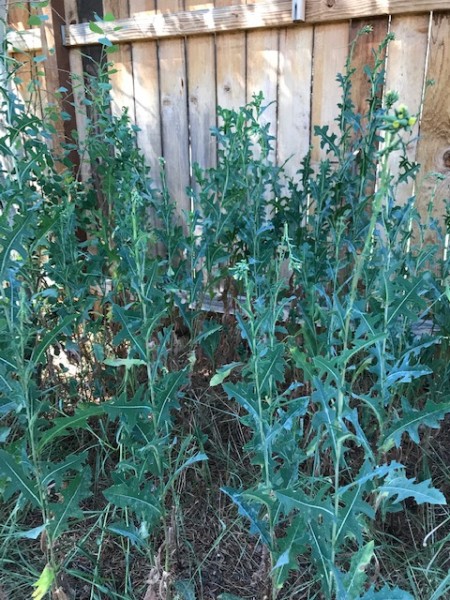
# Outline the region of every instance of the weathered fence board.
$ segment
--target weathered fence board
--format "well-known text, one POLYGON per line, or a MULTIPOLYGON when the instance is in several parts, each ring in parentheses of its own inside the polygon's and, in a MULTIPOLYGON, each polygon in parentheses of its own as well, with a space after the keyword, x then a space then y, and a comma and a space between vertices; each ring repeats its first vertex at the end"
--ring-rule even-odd
MULTIPOLYGON (((131 44, 121 44, 114 56, 115 72, 110 78, 112 87, 111 93, 112 99, 112 110, 114 115, 120 115, 123 109, 126 108, 130 117, 133 122, 136 120, 134 99, 136 95, 134 91, 133 70, 133 61, 132 57, 131 44)), ((130 12, 129 3, 122 0, 103 0, 104 14, 111 13, 118 19, 130 18, 130 12)))
POLYGON ((311 112, 311 88, 313 41, 313 26, 305 28, 286 29, 280 30, 280 65, 278 87, 278 106, 277 161, 279 165, 290 159, 286 165, 286 171, 290 176, 294 176, 299 167, 299 163, 308 151, 310 142, 311 112))
MULTIPOLYGON (((391 29, 395 36, 395 40, 390 43, 387 63, 386 84, 386 90, 396 90, 402 100, 408 107, 412 115, 419 114, 424 90, 429 24, 430 18, 428 14, 402 17, 393 17, 391 23, 391 29), (414 60, 410 60, 412 50, 414 54, 414 60)), ((410 180, 398 186, 396 202, 402 205, 414 193, 414 182, 410 180)), ((407 154, 409 162, 415 162, 417 158, 417 140, 419 132, 419 119, 413 129, 413 139, 408 145, 407 154)), ((390 165, 391 171, 395 174, 399 173, 398 154, 391 155, 390 165)))
POLYGON ((315 27, 313 65, 314 74, 312 88, 311 142, 313 146, 312 155, 312 162, 318 162, 326 157, 326 151, 320 148, 318 139, 314 134, 314 125, 329 126, 329 133, 337 133, 337 125, 335 121, 339 113, 337 102, 341 95, 341 91, 336 78, 336 74, 343 71, 348 53, 349 43, 349 24, 347 22, 338 24, 319 25, 315 27))
POLYGON ((420 128, 420 139, 418 149, 418 160, 422 166, 422 182, 419 178, 419 205, 422 213, 425 213, 431 194, 431 190, 434 186, 433 177, 424 182, 424 177, 431 172, 437 173, 442 179, 438 184, 434 194, 433 203, 433 216, 439 219, 445 214, 445 198, 450 198, 450 105, 448 94, 450 79, 450 14, 434 14, 432 20, 430 31, 428 67, 426 77, 428 81, 433 81, 434 85, 427 88, 420 128))
MULTIPOLYGON (((98 36, 88 28, 94 11, 101 15, 111 11, 119 20, 104 27, 124 26, 110 37, 120 42, 119 53, 110 56, 116 63, 117 72, 112 79, 113 110, 116 115, 126 106, 133 123, 139 126, 138 140, 155 179, 159 182, 159 156, 164 156, 167 166, 167 183, 180 213, 191 208, 186 186, 193 185, 192 168, 195 161, 208 168, 216 162, 216 143, 209 130, 216 122, 215 105, 237 109, 262 89, 266 103, 272 103, 263 116, 275 138, 273 157, 279 165, 292 156, 285 169, 293 176, 310 145, 314 145, 312 159, 314 164, 326 156, 314 134, 314 125, 328 125, 331 132, 336 131, 340 90, 335 75, 344 68, 351 41, 362 26, 372 25, 373 33, 361 39, 355 51, 353 63, 359 70, 353 81, 353 98, 357 107, 364 110, 368 94, 368 83, 362 67, 372 62, 372 50, 385 36, 389 27, 398 37, 391 43, 386 61, 387 80, 383 90, 397 89, 401 100, 414 112, 420 107, 426 79, 435 79, 435 86, 427 89, 423 114, 413 131, 421 136, 408 146, 408 157, 423 163, 423 173, 434 169, 442 178, 433 213, 441 218, 444 213, 443 197, 447 194, 450 169, 450 106, 447 99, 450 64, 450 0, 337 0, 333 2, 306 0, 306 23, 292 23, 291 0, 249 0, 238 5, 236 0, 92 0, 88 4, 74 0, 65 0, 66 21, 65 38, 68 48, 77 112, 76 122, 80 139, 85 135, 87 114, 83 102, 83 88, 74 84, 95 64, 86 55, 98 62, 102 56, 98 36)), ((27 40, 35 51, 42 46, 39 29, 9 34, 19 45, 27 40)), ((14 30, 27 28, 28 10, 14 4, 9 16, 14 30)), ((36 65, 28 59, 28 71, 23 69, 24 89, 35 75, 36 65)), ((397 201, 404 202, 415 189, 411 182, 400 189, 397 201)), ((420 195, 421 211, 426 211, 427 195, 420 195)), ((90 171, 86 162, 81 165, 84 178, 90 171)), ((49 70, 48 87, 56 87, 49 70)), ((429 191, 429 183, 419 185, 429 191)))
MULTIPOLYGON (((171 40, 161 40, 159 47, 159 64, 162 131, 162 150, 168 166, 166 173, 168 188, 177 205, 177 211, 180 216, 191 208, 190 200, 185 191, 190 182, 189 129, 187 109, 187 71, 186 66, 185 43, 184 39, 175 39, 171 40)), ((176 10, 182 4, 182 0, 166 0, 165 8, 176 10)))

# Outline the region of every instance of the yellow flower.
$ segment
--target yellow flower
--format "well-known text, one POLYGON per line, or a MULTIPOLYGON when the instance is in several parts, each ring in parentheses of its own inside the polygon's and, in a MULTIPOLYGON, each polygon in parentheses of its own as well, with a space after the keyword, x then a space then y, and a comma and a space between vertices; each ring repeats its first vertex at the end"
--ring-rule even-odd
POLYGON ((417 121, 417 117, 410 117, 408 121, 408 125, 411 127, 413 127, 417 121))
POLYGON ((393 123, 393 128, 396 129, 400 128, 400 122, 397 120, 396 119, 393 123))

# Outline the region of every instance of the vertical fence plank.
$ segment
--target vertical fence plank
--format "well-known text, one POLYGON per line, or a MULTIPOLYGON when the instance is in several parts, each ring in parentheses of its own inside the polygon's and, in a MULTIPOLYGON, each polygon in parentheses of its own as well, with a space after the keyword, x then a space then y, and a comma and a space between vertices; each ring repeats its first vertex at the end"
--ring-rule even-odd
MULTIPOLYGON (((216 122, 216 83, 215 60, 215 40, 213 35, 192 37, 187 40, 188 89, 189 93, 189 113, 191 152, 192 163, 197 162, 200 166, 207 168, 216 165, 216 148, 215 139, 211 136, 210 129, 216 122)), ((186 0, 186 10, 195 10, 198 4, 198 0, 186 0)), ((204 7, 214 7, 213 3, 203 4, 204 7)))
POLYGON ((253 95, 262 92, 264 96, 264 104, 269 105, 264 112, 261 118, 263 124, 270 123, 270 134, 275 138, 272 142, 273 151, 271 153, 271 159, 274 160, 276 155, 277 115, 277 95, 278 79, 279 45, 279 31, 276 29, 270 29, 265 31, 260 31, 250 32, 247 37, 247 84, 246 88, 247 102, 251 101, 253 95))
MULTIPOLYGON (((112 113, 118 116, 120 115, 125 107, 132 122, 135 123, 135 113, 133 75, 133 65, 131 48, 131 44, 120 44, 117 51, 108 57, 114 64, 114 69, 116 72, 112 74, 110 79, 112 87, 111 93, 112 103, 112 113)), ((128 18, 130 14, 129 0, 103 0, 104 14, 108 13, 112 13, 116 19, 128 18)))
MULTIPOLYGON (((143 153, 151 170, 151 175, 158 186, 160 182, 160 170, 159 159, 162 155, 161 136, 161 120, 158 66, 158 49, 156 40, 147 42, 137 42, 132 45, 133 71, 133 81, 136 123, 140 130, 137 134, 138 144, 143 153)), ((130 0, 130 15, 143 10, 155 12, 156 0, 130 0)))
POLYGON ((280 31, 280 68, 278 98, 279 108, 279 117, 277 137, 277 163, 281 164, 290 159, 286 166, 286 171, 289 176, 293 177, 298 169, 300 161, 308 153, 310 142, 311 97, 312 59, 313 27, 296 27, 280 31))
MULTIPOLYGON (((186 211, 190 210, 190 199, 186 193, 186 188, 190 182, 189 146, 186 73, 185 44, 184 39, 162 40, 159 46, 159 60, 161 95, 162 141, 163 154, 168 166, 167 173, 167 181, 170 193, 177 207, 178 214, 182 215, 186 211)), ((168 11, 182 10, 184 3, 180 0, 165 0, 157 5, 168 11)))
POLYGON ((424 215, 431 199, 433 184, 431 179, 425 180, 426 175, 432 172, 438 173, 443 179, 439 184, 433 200, 433 214, 442 224, 445 214, 445 199, 450 197, 450 103, 448 98, 450 75, 450 14, 441 14, 435 13, 432 18, 427 79, 436 82, 426 92, 424 108, 420 128, 420 138, 418 148, 418 161, 422 164, 421 179, 422 183, 418 200, 419 211, 424 215))
MULTIPOLYGON (((216 38, 217 91, 217 101, 219 106, 230 109, 237 109, 245 104, 246 98, 246 35, 243 31, 234 33, 218 34, 216 38)), ((215 7, 225 7, 233 4, 233 0, 215 0, 215 7)))
POLYGON ((328 124, 330 132, 337 132, 337 126, 335 120, 340 112, 337 106, 341 94, 339 85, 336 79, 336 75, 343 71, 348 53, 349 25, 346 21, 345 23, 335 23, 316 26, 314 32, 314 48, 313 65, 314 75, 312 91, 312 137, 311 141, 313 145, 312 158, 314 164, 327 157, 325 151, 320 148, 319 140, 314 134, 314 125, 324 126, 328 124))
MULTIPOLYGON (((367 101, 370 93, 370 84, 367 76, 364 72, 364 67, 368 66, 371 68, 374 63, 374 58, 373 53, 385 38, 388 32, 388 18, 380 17, 382 18, 364 19, 356 19, 351 22, 349 34, 349 43, 352 43, 356 38, 360 30, 365 26, 370 26, 372 31, 360 37, 356 44, 353 56, 352 65, 356 70, 352 78, 352 99, 355 105, 355 109, 362 114, 366 114, 368 107, 367 101)), ((380 99, 381 101, 382 90, 380 90, 380 99)))
MULTIPOLYGON (((392 18, 391 29, 395 35, 395 40, 390 42, 388 54, 386 78, 386 89, 398 92, 400 103, 405 103, 413 114, 419 114, 425 80, 426 56, 427 52, 429 19, 429 15, 419 15, 415 16, 396 16, 392 18), (414 48, 414 60, 411 60, 411 52, 414 48)), ((396 200, 398 204, 404 204, 414 191, 414 184, 411 180, 402 184, 398 187, 396 200)), ((417 138, 419 130, 419 120, 412 130, 412 141, 408 144, 407 153, 409 161, 414 162, 417 157, 417 138)), ((393 153, 390 159, 390 168, 394 175, 399 174, 398 153, 393 153)))
MULTIPOLYGON (((28 101, 30 98, 30 85, 33 77, 32 72, 32 58, 31 54, 19 53, 14 53, 13 57, 17 62, 22 64, 18 72, 18 76, 22 81, 18 84, 17 88, 20 95, 24 101, 28 101)), ((18 31, 22 30, 29 29, 28 19, 30 15, 28 5, 15 3, 8 3, 8 0, 1 0, 6 3, 8 14, 8 24, 18 31)))

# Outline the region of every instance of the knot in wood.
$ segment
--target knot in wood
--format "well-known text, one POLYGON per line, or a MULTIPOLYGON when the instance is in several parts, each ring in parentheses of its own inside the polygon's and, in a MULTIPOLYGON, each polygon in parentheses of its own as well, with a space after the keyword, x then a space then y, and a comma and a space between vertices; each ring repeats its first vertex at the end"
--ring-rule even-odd
POLYGON ((449 149, 445 151, 443 155, 443 163, 445 167, 445 168, 450 169, 450 149, 449 149))
POLYGON ((331 8, 335 5, 335 0, 327 0, 327 5, 330 9, 331 8))

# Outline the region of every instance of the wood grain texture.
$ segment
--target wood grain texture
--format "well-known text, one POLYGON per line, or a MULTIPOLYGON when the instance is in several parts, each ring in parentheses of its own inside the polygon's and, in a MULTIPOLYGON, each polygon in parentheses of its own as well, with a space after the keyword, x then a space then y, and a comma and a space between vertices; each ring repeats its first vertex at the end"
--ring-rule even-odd
POLYGON ((306 22, 314 23, 327 22, 385 15, 389 15, 426 13, 432 11, 442 11, 449 10, 449 4, 448 0, 342 0, 307 0, 306 5, 306 22))
MULTIPOLYGON (((189 96, 188 101, 190 132, 191 154, 192 164, 197 163, 205 169, 216 165, 216 141, 211 135, 210 128, 216 124, 216 107, 217 103, 216 92, 215 45, 215 39, 213 35, 191 37, 186 41, 187 55, 188 88, 189 96)), ((205 0, 185 0, 185 10, 193 10, 201 5, 204 9, 215 7, 213 2, 206 3, 205 0)))
POLYGON ((210 128, 216 124, 216 103, 215 48, 213 36, 202 36, 200 37, 190 38, 187 43, 189 95, 189 115, 191 146, 191 157, 192 163, 196 162, 204 168, 208 168, 216 165, 216 146, 215 139, 211 135, 210 128))
POLYGON ((314 125, 322 126, 329 125, 329 132, 337 132, 338 128, 335 120, 339 113, 338 102, 341 96, 341 90, 336 79, 337 74, 343 71, 348 53, 349 27, 348 23, 317 25, 314 31, 314 46, 313 67, 314 75, 312 91, 312 106, 311 125, 312 129, 311 142, 313 146, 312 155, 313 164, 327 157, 325 151, 320 148, 319 139, 314 134, 314 125))
MULTIPOLYGON (((241 30, 293 25, 291 12, 292 6, 291 0, 277 0, 277 2, 266 2, 262 4, 245 4, 193 11, 166 12, 155 15, 147 15, 143 13, 129 19, 123 19, 105 26, 105 32, 112 41, 119 43, 141 40, 166 38, 241 30), (122 27, 119 31, 113 32, 115 26, 122 27)), ((71 25, 65 29, 65 43, 69 46, 81 46, 97 43, 99 35, 92 32, 87 24, 71 25)))
MULTIPOLYGON (((162 40, 159 44, 159 62, 162 130, 162 152, 168 166, 166 174, 167 182, 170 193, 180 215, 190 210, 190 199, 186 193, 186 188, 190 183, 189 142, 189 130, 187 104, 187 78, 184 40, 174 39, 172 40, 162 40)), ((164 0, 161 4, 165 9, 174 11, 180 8, 181 0, 164 0)))
MULTIPOLYGON (((372 68, 374 64, 374 49, 376 51, 385 38, 388 32, 388 19, 383 17, 368 19, 355 19, 351 22, 349 30, 349 46, 357 37, 359 32, 363 27, 368 26, 373 30, 370 33, 362 35, 356 43, 353 55, 352 66, 357 70, 352 78, 352 98, 356 111, 363 115, 367 112, 368 108, 367 100, 370 95, 370 83, 367 76, 364 72, 364 68, 368 66, 372 68)), ((379 92, 380 102, 383 91, 382 88, 379 92)))
POLYGON ((280 31, 280 67, 278 91, 279 117, 277 137, 277 161, 280 165, 290 158, 286 166, 287 174, 293 177, 298 169, 300 161, 308 152, 310 141, 312 61, 313 27, 286 29, 280 31))
MULTIPOLYGON (((173 10, 164 4, 164 11, 156 15, 142 13, 129 19, 122 19, 105 27, 108 36, 114 42, 123 43, 132 41, 213 33, 293 25, 291 0, 280 0, 268 1, 254 2, 223 6, 216 4, 216 8, 186 11, 183 7, 173 10), (113 31, 115 25, 122 27, 119 31, 113 31)), ((409 0, 361 0, 357 1, 341 0, 309 0, 306 5, 306 23, 328 23, 338 21, 387 15, 426 13, 432 11, 449 10, 449 0, 417 0, 413 2, 409 0)), ((87 24, 71 25, 65 29, 65 43, 70 46, 79 46, 97 43, 98 35, 92 32, 87 24)))
MULTIPOLYGON (((121 44, 116 52, 109 56, 114 63, 114 69, 116 73, 112 74, 110 80, 112 87, 111 94, 112 104, 111 102, 112 113, 117 116, 121 115, 122 111, 126 109, 133 124, 135 120, 134 89, 133 74, 133 62, 132 57, 131 44, 121 44)), ((108 13, 112 13, 117 20, 131 17, 130 16, 129 0, 103 0, 104 14, 108 13)))
MULTIPOLYGON (((411 114, 419 114, 425 80, 426 59, 428 39, 429 16, 425 15, 401 16, 392 18, 391 29, 396 39, 390 42, 386 70, 386 89, 398 91, 400 103, 405 103, 409 108, 411 114), (411 52, 414 48, 414 60, 411 60, 411 52)), ((403 205, 414 192, 414 182, 410 180, 401 184, 397 190, 396 202, 403 205)), ((414 162, 417 158, 417 138, 419 131, 419 120, 412 130, 411 140, 407 149, 407 154, 409 161, 414 162)), ((395 152, 390 159, 390 170, 396 177, 399 173, 399 153, 395 152)))
MULTIPOLYGON (((157 185, 160 183, 160 167, 159 160, 162 155, 161 134, 161 120, 157 41, 139 42, 132 44, 133 76, 133 81, 136 125, 141 129, 137 133, 138 144, 144 155, 147 163, 150 167, 152 177, 157 185)), ((136 14, 140 9, 155 10, 156 6, 155 0, 130 0, 130 15, 136 14)))
POLYGON ((228 34, 218 35, 216 39, 217 86, 217 97, 218 105, 224 108, 236 109, 245 104, 246 98, 246 43, 245 34, 241 33, 228 34))
POLYGON ((435 84, 426 91, 424 106, 420 129, 420 138, 418 148, 418 160, 422 166, 421 176, 419 180, 419 188, 418 205, 421 213, 425 214, 428 203, 433 199, 433 214, 442 224, 445 214, 445 198, 450 198, 450 103, 448 98, 450 77, 450 14, 435 14, 432 20, 427 77, 427 80, 434 80, 435 84), (425 179, 431 171, 438 174, 444 179, 437 184, 436 190, 432 178, 425 179))
POLYGON ((247 36, 247 84, 246 88, 247 102, 251 101, 253 95, 262 92, 264 97, 263 105, 267 106, 260 119, 262 124, 270 124, 269 132, 274 138, 272 142, 273 151, 270 154, 270 159, 274 162, 276 156, 277 118, 277 99, 278 79, 279 57, 279 31, 274 29, 264 31, 249 32, 247 36))

